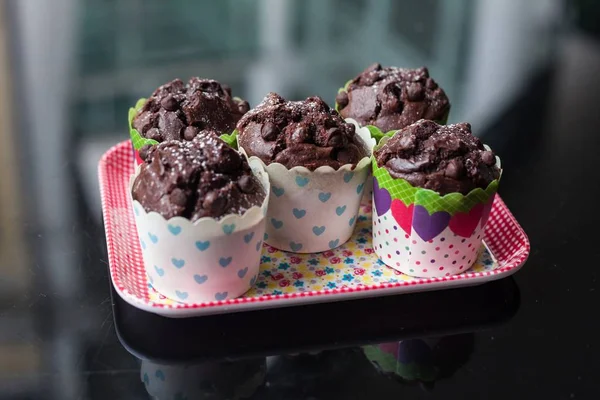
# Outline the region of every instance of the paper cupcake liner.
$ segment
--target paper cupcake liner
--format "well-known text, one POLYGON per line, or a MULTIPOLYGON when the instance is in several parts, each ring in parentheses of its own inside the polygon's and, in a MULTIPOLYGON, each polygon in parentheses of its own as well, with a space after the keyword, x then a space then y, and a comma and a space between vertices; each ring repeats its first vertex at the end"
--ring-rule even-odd
POLYGON ((157 399, 189 400, 206 398, 241 399, 252 396, 264 382, 266 375, 266 359, 240 360, 233 362, 209 362, 193 365, 166 365, 143 360, 140 371, 140 378, 150 396, 157 399), (211 392, 206 392, 209 387, 211 392))
MULTIPOLYGON (((270 193, 269 179, 260 162, 250 160, 250 166, 266 191, 265 199, 260 207, 254 206, 242 215, 230 214, 219 220, 207 217, 192 222, 186 218, 176 217, 167 220, 156 212, 146 212, 139 202, 132 200, 136 225, 140 241, 145 268, 150 282, 157 291, 167 297, 180 302, 193 303, 224 300, 237 297, 249 290, 256 280, 259 269, 260 259, 265 228, 265 219, 270 193)), ((130 195, 134 179, 132 176, 129 187, 130 195)))
POLYGON ((139 155, 139 149, 145 145, 153 145, 159 143, 155 140, 145 138, 132 126, 133 120, 138 113, 139 113, 146 101, 146 98, 140 98, 136 103, 134 107, 129 109, 128 116, 128 123, 131 142, 134 155, 134 159, 135 165, 139 165, 143 162, 139 155))
MULTIPOLYGON (((432 190, 415 187, 405 180, 392 178, 386 168, 379 168, 376 161, 373 157, 373 247, 380 259, 387 265, 408 275, 427 278, 448 276, 466 271, 476 260, 481 247, 485 227, 498 186, 498 180, 492 181, 486 189, 477 188, 465 195, 453 193, 442 196, 432 190)), ((384 144, 388 138, 384 138, 378 147, 384 144)), ((500 161, 497 157, 497 164, 500 168, 500 161)))
MULTIPOLYGON (((379 143, 384 136, 392 136, 397 130, 397 129, 386 132, 384 132, 377 127, 373 125, 365 125, 364 127, 369 130, 372 138, 375 139, 376 143, 379 143)), ((441 125, 446 125, 449 115, 449 110, 445 117, 439 120, 435 120, 433 121, 441 125)), ((343 87, 338 89, 338 93, 347 91, 348 85, 353 81, 349 79, 343 87)), ((337 101, 335 101, 335 110, 339 112, 340 110, 337 101)), ((358 128, 359 127, 363 127, 362 125, 355 121, 358 128)))
POLYGON ((409 339, 404 341, 371 345, 363 347, 363 351, 368 360, 377 367, 379 371, 385 374, 393 374, 407 381, 414 381, 431 382, 435 381, 438 375, 438 370, 435 365, 432 353, 434 345, 438 341, 425 341, 421 339, 409 339))
MULTIPOLYGON (((158 141, 150 139, 145 138, 134 128, 132 124, 135 117, 141 110, 145 103, 147 99, 145 98, 140 98, 136 103, 134 107, 129 109, 128 116, 128 123, 131 141, 134 154, 134 162, 136 166, 141 164, 144 161, 139 157, 139 152, 140 148, 147 144, 152 145, 158 144, 158 141)), ((223 134, 221 138, 228 137, 231 135, 223 134)), ((224 140, 229 144, 231 145, 230 141, 224 140)), ((237 145, 231 147, 237 148, 237 145)), ((238 99, 236 96, 234 99, 238 99)), ((235 140, 235 135, 233 137, 235 140)))
POLYGON ((253 156, 249 159, 261 163, 268 173, 272 188, 267 215, 265 242, 274 247, 286 251, 298 253, 315 253, 333 249, 343 244, 350 238, 355 227, 360 204, 365 188, 365 184, 370 172, 370 158, 371 150, 375 143, 366 129, 358 129, 357 132, 369 150, 369 156, 361 159, 353 169, 351 164, 347 164, 336 170, 326 165, 311 171, 304 167, 296 167, 289 169, 279 163, 264 164, 259 158, 253 156))

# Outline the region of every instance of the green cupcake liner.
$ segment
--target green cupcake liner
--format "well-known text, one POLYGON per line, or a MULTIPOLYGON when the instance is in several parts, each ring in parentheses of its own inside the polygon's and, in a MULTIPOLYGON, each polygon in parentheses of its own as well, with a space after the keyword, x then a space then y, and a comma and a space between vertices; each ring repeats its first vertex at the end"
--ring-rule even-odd
POLYGON ((136 103, 134 107, 129 109, 128 120, 130 136, 134 149, 138 150, 142 147, 147 144, 152 146, 159 143, 155 140, 144 138, 132 125, 132 121, 142 108, 145 103, 147 99, 141 97, 136 103))
POLYGON ((238 148, 237 135, 238 137, 238 131, 236 128, 232 133, 228 134, 223 134, 219 136, 221 139, 231 147, 237 150, 238 148))
POLYGON ((400 362, 391 354, 381 351, 377 345, 363 346, 364 355, 372 362, 376 363, 384 373, 392 373, 397 375, 406 380, 411 381, 420 380, 426 382, 432 382, 436 379, 438 370, 433 365, 421 364, 414 362, 406 364, 400 362))

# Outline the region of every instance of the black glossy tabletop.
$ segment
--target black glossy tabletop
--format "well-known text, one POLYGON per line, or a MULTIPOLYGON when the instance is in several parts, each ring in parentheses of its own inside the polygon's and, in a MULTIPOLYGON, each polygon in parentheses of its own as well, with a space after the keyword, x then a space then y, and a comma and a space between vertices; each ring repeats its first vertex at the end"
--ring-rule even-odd
MULTIPOLYGON (((145 399, 151 396, 161 399, 384 399, 388 398, 435 399, 600 399, 600 308, 600 253, 597 209, 600 192, 598 169, 600 141, 600 46, 587 40, 564 48, 552 66, 544 71, 482 136, 502 157, 504 169, 500 193, 530 238, 532 252, 525 266, 512 277, 476 287, 292 308, 177 320, 163 318, 137 310, 120 299, 112 289, 108 273, 104 233, 97 217, 81 211, 78 223, 61 233, 72 237, 77 246, 61 250, 79 261, 78 277, 81 287, 66 287, 61 291, 46 291, 47 269, 61 267, 44 258, 46 233, 38 231, 35 222, 24 218, 33 262, 28 270, 36 283, 11 300, 7 307, 0 309, 0 334, 8 332, 0 359, 0 399, 145 399), (396 354, 392 366, 385 354, 396 354)), ((72 182, 72 199, 76 204, 81 195, 81 183, 72 182)))

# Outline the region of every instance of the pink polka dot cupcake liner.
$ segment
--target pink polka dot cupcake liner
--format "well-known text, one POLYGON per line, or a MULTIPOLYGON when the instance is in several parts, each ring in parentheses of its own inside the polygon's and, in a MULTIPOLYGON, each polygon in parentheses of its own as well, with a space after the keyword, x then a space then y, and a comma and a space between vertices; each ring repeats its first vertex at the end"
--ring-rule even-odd
MULTIPOLYGON (((486 189, 478 188, 465 195, 453 193, 442 196, 432 190, 415 187, 405 180, 392 178, 386 169, 378 167, 373 159, 373 248, 377 255, 386 265, 410 276, 427 278, 442 277, 459 274, 469 269, 477 259, 481 250, 484 231, 498 187, 498 180, 493 180, 486 189)), ((498 166, 501 161, 497 158, 498 166)))

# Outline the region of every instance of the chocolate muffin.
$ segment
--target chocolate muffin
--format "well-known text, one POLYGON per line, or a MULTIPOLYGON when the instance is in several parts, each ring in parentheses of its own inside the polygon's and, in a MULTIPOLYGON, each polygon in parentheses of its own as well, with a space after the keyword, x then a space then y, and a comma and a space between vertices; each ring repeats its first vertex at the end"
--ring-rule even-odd
POLYGON ((192 140, 200 130, 212 130, 222 133, 228 133, 233 131, 237 122, 249 109, 248 102, 231 97, 231 88, 214 80, 193 77, 185 85, 179 78, 159 87, 145 103, 142 109, 134 119, 132 125, 143 137, 160 142, 170 140, 192 140))
POLYGON ((424 67, 417 69, 405 69, 394 67, 383 67, 378 63, 372 65, 351 81, 346 90, 337 94, 336 101, 340 114, 345 118, 354 118, 361 126, 370 125, 378 127, 381 131, 386 132, 397 129, 401 129, 421 119, 427 119, 445 123, 450 109, 450 103, 445 93, 429 75, 428 69, 424 67))
POLYGON ((260 206, 266 195, 262 185, 253 174, 246 159, 211 132, 200 131, 192 141, 171 140, 152 146, 146 155, 139 174, 135 179, 132 190, 133 199, 139 201, 145 210, 158 212, 166 219, 178 216, 194 221, 203 217, 211 217, 217 219, 228 214, 242 214, 253 206, 260 206))
POLYGON ((494 180, 499 178, 500 174, 495 155, 492 151, 486 149, 478 138, 472 135, 470 123, 461 123, 453 125, 440 125, 430 120, 421 120, 399 131, 380 148, 373 153, 379 167, 385 167, 393 178, 400 178, 404 179, 414 186, 433 190, 442 195, 455 192, 459 192, 466 195, 472 190, 479 187, 484 189, 494 180))
POLYGON ((303 166, 312 171, 321 166, 329 166, 337 170, 343 165, 355 164, 368 154, 362 141, 356 134, 354 125, 347 123, 319 97, 310 97, 303 101, 287 101, 275 93, 269 93, 259 105, 242 117, 237 126, 239 132, 238 143, 251 156, 257 156, 265 163, 279 163, 290 169, 297 166, 303 166))

